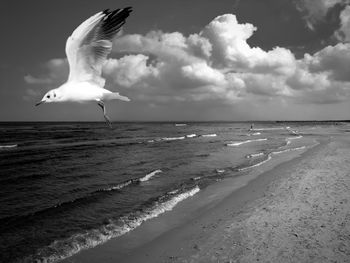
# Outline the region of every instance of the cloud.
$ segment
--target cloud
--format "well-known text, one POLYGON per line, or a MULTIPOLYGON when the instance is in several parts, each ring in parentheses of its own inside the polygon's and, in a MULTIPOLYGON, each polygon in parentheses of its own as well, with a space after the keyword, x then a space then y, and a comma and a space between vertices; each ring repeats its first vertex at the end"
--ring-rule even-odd
POLYGON ((345 7, 345 8, 340 14, 340 27, 335 33, 335 37, 339 40, 343 42, 350 42, 350 5, 349 5, 345 7))
POLYGON ((295 57, 290 51, 284 48, 277 47, 267 52, 258 47, 250 47, 247 41, 257 29, 256 27, 249 23, 239 24, 235 15, 227 14, 218 17, 208 24, 200 34, 202 36, 206 37, 213 44, 213 61, 219 66, 229 67, 230 68, 242 72, 270 73, 283 74, 293 71, 295 66, 295 57))
POLYGON ((319 73, 323 73, 328 75, 330 79, 340 81, 346 82, 350 81, 350 43, 339 43, 334 46, 328 46, 313 55, 306 55, 304 61, 311 72, 319 73))
POLYGON ((332 11, 335 8, 339 6, 344 6, 350 3, 350 1, 348 0, 296 0, 296 2, 298 10, 304 13, 304 18, 309 29, 314 30, 316 25, 326 20, 327 16, 331 10, 332 11))
MULTIPOLYGON (((350 84, 350 73, 348 65, 350 64, 350 44, 340 43, 334 46, 329 46, 314 54, 307 54, 301 59, 297 59, 289 49, 281 47, 276 47, 266 51, 259 47, 251 47, 247 41, 258 29, 250 23, 239 23, 235 15, 231 14, 225 14, 215 18, 199 32, 186 36, 179 32, 173 32, 151 31, 145 35, 137 34, 132 34, 121 36, 114 41, 112 58, 108 59, 103 68, 103 74, 107 79, 107 88, 111 90, 118 90, 133 100, 149 103, 154 110, 160 105, 179 103, 189 107, 200 104, 214 106, 223 105, 231 107, 249 102, 252 105, 262 105, 268 101, 271 106, 274 100, 279 106, 289 102, 298 104, 309 103, 320 104, 341 102, 349 98, 350 84)), ((68 74, 68 67, 66 59, 52 59, 44 65, 45 73, 37 77, 29 75, 24 78, 29 85, 38 84, 47 87, 57 86, 65 80, 68 74)), ((321 17, 324 12, 340 1, 324 1, 317 7, 306 6, 309 2, 304 0, 305 5, 315 17, 321 17)))
POLYGON ((115 83, 121 86, 128 87, 132 86, 139 83, 144 79, 152 76, 156 77, 158 73, 157 68, 151 65, 147 65, 147 61, 149 60, 149 57, 141 54, 136 55, 128 55, 123 57, 119 59, 109 59, 105 65, 104 64, 103 71, 104 75, 112 77, 115 83))
POLYGON ((69 67, 66 59, 56 58, 57 59, 52 59, 48 61, 43 65, 41 67, 43 71, 43 73, 38 77, 33 76, 30 74, 26 74, 28 75, 24 76, 24 80, 27 84, 34 85, 44 85, 49 86, 58 85, 60 84, 67 79, 69 67))

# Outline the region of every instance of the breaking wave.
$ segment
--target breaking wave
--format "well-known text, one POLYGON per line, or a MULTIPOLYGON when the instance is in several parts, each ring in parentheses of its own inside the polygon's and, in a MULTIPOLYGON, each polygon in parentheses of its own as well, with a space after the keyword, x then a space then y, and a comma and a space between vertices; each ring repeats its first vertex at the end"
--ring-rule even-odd
POLYGON ((290 137, 286 139, 290 140, 293 140, 302 138, 303 136, 300 135, 296 137, 290 137))
POLYGON ((205 134, 200 136, 204 137, 215 137, 218 135, 216 134, 205 134))
POLYGON ((284 150, 271 152, 271 154, 275 154, 275 155, 287 152, 299 150, 302 150, 306 148, 306 146, 301 146, 301 147, 286 149, 284 150))
POLYGON ((237 171, 242 171, 256 167, 257 167, 267 162, 272 159, 271 155, 269 155, 266 157, 268 158, 260 162, 253 165, 237 169, 239 170, 237 171))
POLYGON ((162 140, 167 141, 181 140, 185 139, 185 136, 182 136, 178 137, 166 137, 162 138, 162 140))
POLYGON ((265 141, 268 139, 266 138, 262 138, 264 139, 249 140, 237 142, 234 142, 226 144, 228 146, 237 146, 248 143, 253 142, 265 141))
POLYGON ((149 180, 150 179, 155 175, 162 172, 163 171, 159 169, 157 170, 156 170, 139 179, 140 182, 144 182, 149 180))
POLYGON ((267 130, 265 131, 272 130, 283 130, 287 128, 285 127, 273 127, 269 128, 253 128, 252 131, 263 131, 267 130))
POLYGON ((0 145, 0 149, 4 149, 15 148, 19 145, 15 144, 12 144, 14 145, 0 145))
POLYGON ((301 146, 301 147, 286 149, 285 150, 270 152, 272 153, 268 154, 266 159, 253 165, 247 167, 239 168, 238 171, 242 171, 256 167, 257 167, 267 162, 272 159, 272 155, 276 155, 287 152, 301 150, 306 149, 306 146, 301 146))
MULTIPOLYGON (((102 226, 96 229, 89 230, 84 233, 76 234, 66 239, 55 241, 48 246, 39 250, 33 258, 28 258, 28 260, 32 260, 36 262, 43 262, 47 263, 62 260, 75 254, 82 250, 94 247, 116 237, 121 236, 136 228, 146 221, 153 218, 157 217, 165 212, 172 210, 178 203, 194 195, 200 191, 199 187, 197 186, 188 191, 174 196, 170 191, 168 198, 165 202, 156 201, 153 206, 137 214, 132 214, 123 217, 118 220, 110 220, 108 224, 102 226)), ((165 196, 161 196, 158 200, 163 200, 165 196)))

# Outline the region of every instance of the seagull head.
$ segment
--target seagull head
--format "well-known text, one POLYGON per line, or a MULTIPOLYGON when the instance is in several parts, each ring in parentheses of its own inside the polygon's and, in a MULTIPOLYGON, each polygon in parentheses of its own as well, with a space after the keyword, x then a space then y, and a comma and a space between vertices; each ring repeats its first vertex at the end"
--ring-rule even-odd
POLYGON ((41 101, 35 104, 35 106, 37 106, 44 103, 58 102, 59 100, 59 91, 58 93, 57 89, 52 89, 54 90, 51 90, 44 95, 41 101))

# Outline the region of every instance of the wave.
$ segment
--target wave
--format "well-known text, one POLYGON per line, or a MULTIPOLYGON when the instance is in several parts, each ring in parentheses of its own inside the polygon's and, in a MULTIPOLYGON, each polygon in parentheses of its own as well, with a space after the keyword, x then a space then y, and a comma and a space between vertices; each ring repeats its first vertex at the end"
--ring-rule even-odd
POLYGON ((223 169, 216 169, 216 172, 220 174, 220 173, 224 173, 226 171, 223 169))
POLYGON ((198 136, 195 134, 190 134, 185 136, 188 138, 192 138, 198 136))
POLYGON ((216 134, 203 134, 205 135, 201 135, 201 137, 215 137, 218 135, 216 134))
POLYGON ((200 191, 199 187, 197 186, 190 190, 176 195, 170 195, 168 200, 162 203, 156 202, 150 209, 146 209, 140 213, 136 214, 131 214, 116 221, 112 220, 107 224, 96 229, 90 230, 84 233, 76 234, 66 239, 55 241, 48 246, 37 251, 36 255, 34 257, 34 261, 39 262, 55 262, 62 260, 75 254, 82 250, 94 247, 108 241, 109 239, 121 236, 136 228, 146 221, 153 218, 157 217, 165 212, 170 211, 180 202, 194 195, 200 191))
POLYGON ((271 130, 283 130, 287 128, 283 127, 272 127, 270 128, 254 128, 250 130, 255 131, 263 131, 268 130, 266 131, 271 130))
POLYGON ((155 175, 162 172, 163 171, 159 169, 157 170, 156 170, 139 179, 140 182, 144 182, 149 180, 150 179, 155 175))
POLYGON ((261 133, 260 132, 256 132, 251 134, 253 136, 261 135, 261 133))
POLYGON ((66 201, 61 202, 51 206, 44 208, 40 210, 34 211, 27 214, 0 218, 0 224, 10 224, 23 222, 41 215, 50 214, 53 210, 60 209, 68 209, 73 208, 77 206, 81 206, 87 203, 93 202, 97 200, 101 197, 103 197, 103 193, 119 190, 131 185, 136 185, 140 183, 140 182, 144 182, 150 180, 153 176, 163 171, 158 169, 148 174, 141 178, 136 178, 130 179, 109 187, 98 189, 79 197, 66 201))
POLYGON ((260 162, 253 165, 247 167, 239 168, 238 171, 242 171, 256 167, 257 167, 267 162, 272 158, 270 154, 266 157, 268 158, 260 162))
POLYGON ((174 189, 176 190, 169 191, 168 194, 172 195, 177 193, 181 190, 179 189, 174 189))
POLYGON ((264 155, 264 153, 260 152, 262 153, 249 154, 245 157, 249 159, 251 158, 258 157, 264 155))
POLYGON ((228 146, 237 146, 248 143, 253 142, 266 141, 267 139, 268 138, 265 138, 261 139, 249 140, 238 142, 234 142, 226 144, 228 146))
POLYGON ((14 148, 18 146, 17 144, 12 144, 14 145, 0 145, 0 149, 5 149, 14 148))
POLYGON ((290 140, 293 140, 302 138, 303 136, 300 135, 296 137, 290 137, 286 139, 290 140))
POLYGON ((240 168, 239 167, 238 171, 242 171, 259 166, 271 160, 273 154, 274 155, 275 155, 287 152, 293 151, 302 150, 306 148, 306 146, 302 146, 300 147, 292 148, 279 151, 274 151, 267 155, 267 159, 264 160, 251 166, 240 168))
POLYGON ((114 186, 106 188, 100 189, 92 193, 101 192, 106 192, 115 190, 119 190, 127 186, 128 186, 133 183, 137 183, 142 179, 132 179, 125 181, 114 186))
POLYGON ((185 139, 185 136, 182 136, 178 137, 165 137, 161 139, 165 141, 182 140, 185 139))
POLYGON ((187 124, 183 124, 179 123, 180 124, 175 124, 175 126, 179 127, 183 126, 187 126, 187 124))
POLYGON ((271 154, 275 154, 275 155, 291 151, 302 150, 306 148, 306 146, 301 146, 301 147, 286 149, 284 150, 271 152, 271 154))

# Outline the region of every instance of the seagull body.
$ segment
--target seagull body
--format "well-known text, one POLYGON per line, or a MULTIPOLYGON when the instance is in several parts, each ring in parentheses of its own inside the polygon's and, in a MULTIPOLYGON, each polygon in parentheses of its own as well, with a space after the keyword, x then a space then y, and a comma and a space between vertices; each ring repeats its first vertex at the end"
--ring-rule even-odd
POLYGON ((85 21, 73 31, 72 35, 67 39, 66 46, 66 53, 70 70, 67 82, 55 89, 51 90, 45 94, 43 98, 36 106, 43 103, 60 102, 77 102, 81 103, 94 101, 102 108, 105 119, 111 127, 110 121, 106 113, 104 102, 117 99, 124 101, 131 101, 127 97, 119 95, 119 93, 110 91, 104 88, 105 83, 105 79, 101 76, 103 64, 106 62, 107 56, 112 50, 112 40, 120 31, 131 11, 130 7, 121 9, 117 9, 113 11, 105 10, 94 15, 85 21))

